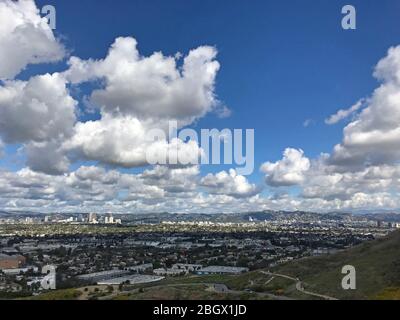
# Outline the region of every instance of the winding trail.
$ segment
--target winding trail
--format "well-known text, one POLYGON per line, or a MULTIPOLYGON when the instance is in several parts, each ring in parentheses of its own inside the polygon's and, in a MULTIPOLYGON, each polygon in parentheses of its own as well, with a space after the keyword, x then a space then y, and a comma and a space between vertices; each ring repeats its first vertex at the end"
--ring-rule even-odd
POLYGON ((338 300, 337 298, 331 297, 329 296, 316 293, 305 290, 305 289, 301 280, 297 278, 296 278, 286 275, 274 273, 263 271, 260 272, 266 275, 275 277, 279 277, 291 280, 295 282, 296 282, 296 290, 297 290, 302 293, 308 295, 324 299, 325 300, 338 300))

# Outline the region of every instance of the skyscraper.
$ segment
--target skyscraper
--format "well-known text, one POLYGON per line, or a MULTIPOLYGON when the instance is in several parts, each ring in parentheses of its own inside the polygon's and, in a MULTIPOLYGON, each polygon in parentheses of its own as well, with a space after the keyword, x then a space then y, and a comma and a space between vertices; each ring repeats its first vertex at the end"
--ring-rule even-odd
POLYGON ((97 223, 97 217, 96 213, 89 213, 88 220, 89 223, 97 223))

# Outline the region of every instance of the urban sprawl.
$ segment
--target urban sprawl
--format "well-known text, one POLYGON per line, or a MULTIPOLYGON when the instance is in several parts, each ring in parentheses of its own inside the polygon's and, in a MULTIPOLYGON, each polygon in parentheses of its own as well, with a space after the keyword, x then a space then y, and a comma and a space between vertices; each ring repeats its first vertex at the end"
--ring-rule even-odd
POLYGON ((21 215, 0 217, 0 298, 12 298, 38 296, 47 291, 41 284, 45 276, 42 272, 44 266, 55 266, 57 289, 80 288, 93 285, 107 287, 107 293, 97 290, 87 294, 89 298, 94 298, 119 291, 123 292, 128 287, 155 284, 161 285, 170 278, 183 278, 192 276, 221 275, 237 275, 256 270, 270 268, 303 257, 331 254, 369 240, 381 237, 400 227, 400 223, 395 221, 385 221, 350 215, 330 217, 303 213, 280 215, 263 220, 257 215, 248 214, 240 221, 161 221, 150 223, 146 221, 130 220, 124 216, 118 217, 111 214, 100 214, 91 213, 71 215, 21 215))

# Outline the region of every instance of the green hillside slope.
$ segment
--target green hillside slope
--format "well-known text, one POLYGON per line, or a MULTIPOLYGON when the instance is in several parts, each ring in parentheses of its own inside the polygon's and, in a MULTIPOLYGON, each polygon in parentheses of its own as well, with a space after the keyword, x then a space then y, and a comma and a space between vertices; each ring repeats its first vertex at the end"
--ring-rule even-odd
POLYGON ((300 260, 276 267, 272 271, 300 278, 304 283, 305 289, 311 291, 336 297, 342 299, 400 299, 400 232, 395 232, 384 238, 365 243, 353 248, 329 256, 313 257, 300 260), (343 290, 341 284, 343 276, 341 272, 343 265, 353 265, 356 269, 356 278, 357 290, 343 290))

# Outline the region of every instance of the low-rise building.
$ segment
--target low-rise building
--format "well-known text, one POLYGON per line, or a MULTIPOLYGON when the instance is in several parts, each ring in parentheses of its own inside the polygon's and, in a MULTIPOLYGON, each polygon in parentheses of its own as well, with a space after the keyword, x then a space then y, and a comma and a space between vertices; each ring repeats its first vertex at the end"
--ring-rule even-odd
POLYGON ((155 275, 164 276, 177 276, 182 275, 186 273, 185 270, 177 269, 169 268, 171 269, 158 268, 160 269, 154 269, 153 272, 155 275))
POLYGON ((6 269, 2 269, 2 272, 7 275, 14 276, 27 273, 27 272, 32 271, 36 273, 37 271, 38 273, 38 267, 34 266, 27 266, 23 268, 16 268, 6 269))
POLYGON ((10 255, 0 254, 0 269, 15 269, 20 268, 24 266, 26 262, 26 258, 24 256, 20 255, 10 255))
POLYGON ((208 266, 196 272, 196 273, 200 275, 219 274, 221 275, 226 274, 230 274, 234 275, 239 274, 246 272, 250 271, 249 270, 248 268, 240 267, 220 266, 208 266))
POLYGON ((85 274, 77 276, 78 279, 92 283, 97 283, 97 282, 115 278, 120 277, 122 276, 130 273, 130 271, 126 270, 109 270, 107 271, 97 272, 95 273, 85 274))
POLYGON ((149 264, 143 264, 135 266, 131 266, 126 268, 125 269, 132 272, 141 273, 147 271, 151 271, 153 268, 153 264, 151 263, 147 263, 149 264))
POLYGON ((172 269, 176 269, 185 271, 186 272, 193 272, 201 270, 203 266, 199 264, 189 264, 177 263, 172 266, 172 269))

